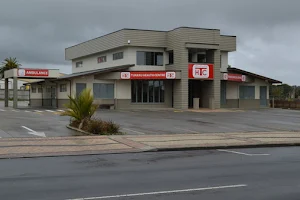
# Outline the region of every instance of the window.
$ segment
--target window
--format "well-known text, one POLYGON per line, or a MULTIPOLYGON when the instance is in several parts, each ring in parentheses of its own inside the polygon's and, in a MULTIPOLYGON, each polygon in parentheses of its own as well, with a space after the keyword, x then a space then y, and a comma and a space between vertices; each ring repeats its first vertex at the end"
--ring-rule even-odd
POLYGON ((81 61, 77 62, 76 63, 76 68, 83 67, 83 62, 81 61))
POLYGON ((32 89, 32 93, 36 93, 36 87, 34 86, 32 86, 31 91, 32 89))
POLYGON ((51 93, 51 87, 46 87, 46 93, 51 93))
POLYGON ((172 51, 170 52, 169 53, 169 64, 174 64, 174 52, 172 51))
POLYGON ((42 93, 42 87, 38 87, 38 93, 42 93))
POLYGON ((239 89, 239 98, 242 99, 255 99, 255 86, 240 86, 239 89))
POLYGON ((123 59, 123 52, 117 52, 119 53, 114 53, 113 56, 113 60, 123 59))
POLYGON ((98 57, 97 61, 98 59, 98 63, 102 63, 107 61, 106 58, 106 56, 100 56, 102 57, 98 57))
POLYGON ((138 51, 137 54, 137 65, 148 65, 159 66, 163 66, 163 53, 161 52, 146 52, 138 51))
POLYGON ((67 85, 65 84, 60 84, 60 92, 67 92, 67 85))
POLYGON ((114 84, 95 83, 93 85, 93 93, 95 98, 112 99, 114 99, 114 84))
POLYGON ((164 81, 158 80, 140 81, 142 80, 135 80, 131 82, 131 94, 132 102, 135 103, 163 103, 164 101, 164 93, 165 95, 164 86, 164 81))

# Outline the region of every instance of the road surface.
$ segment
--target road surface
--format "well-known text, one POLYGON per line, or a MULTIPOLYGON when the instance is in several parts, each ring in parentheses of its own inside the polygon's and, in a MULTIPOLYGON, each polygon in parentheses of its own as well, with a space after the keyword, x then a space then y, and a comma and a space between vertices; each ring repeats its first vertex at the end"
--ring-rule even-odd
POLYGON ((237 149, 229 150, 187 151, 126 154, 117 154, 90 156, 56 157, 24 159, 6 159, 0 160, 0 199, 11 200, 54 200, 79 199, 83 200, 108 199, 118 200, 123 199, 135 200, 139 199, 178 200, 187 199, 191 200, 208 199, 213 200, 236 199, 250 200, 255 199, 268 199, 272 200, 283 199, 300 199, 300 148, 296 147, 284 148, 237 149))

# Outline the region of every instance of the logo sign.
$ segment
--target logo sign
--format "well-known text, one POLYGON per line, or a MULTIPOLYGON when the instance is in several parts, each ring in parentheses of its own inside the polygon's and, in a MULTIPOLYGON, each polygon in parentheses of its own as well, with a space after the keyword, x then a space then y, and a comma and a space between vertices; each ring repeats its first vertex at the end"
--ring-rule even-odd
POLYGON ((246 81, 246 77, 245 75, 237 74, 224 73, 223 75, 223 79, 229 81, 244 82, 246 81))
POLYGON ((214 77, 213 68, 213 64, 189 64, 189 78, 198 79, 213 79, 214 77))
POLYGON ((121 79, 175 79, 176 77, 176 72, 157 71, 153 71, 149 72, 145 71, 141 72, 131 71, 133 72, 121 72, 121 79))
POLYGON ((18 69, 18 77, 48 77, 49 75, 49 70, 45 69, 18 69))

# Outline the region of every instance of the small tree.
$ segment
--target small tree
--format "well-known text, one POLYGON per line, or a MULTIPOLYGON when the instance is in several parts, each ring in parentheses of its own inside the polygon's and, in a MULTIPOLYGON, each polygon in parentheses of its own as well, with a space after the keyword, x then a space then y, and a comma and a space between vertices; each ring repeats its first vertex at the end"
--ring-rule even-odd
POLYGON ((80 95, 74 97, 70 96, 68 96, 70 101, 70 103, 66 105, 66 109, 67 107, 69 109, 61 114, 63 116, 69 116, 74 120, 78 121, 79 125, 77 128, 82 129, 84 123, 88 120, 90 120, 93 115, 98 107, 98 105, 93 104, 93 100, 94 100, 93 96, 91 94, 91 89, 84 89, 80 94, 80 95))
POLYGON ((10 57, 8 58, 6 58, 2 63, 2 65, 0 69, 0 77, 3 78, 4 76, 4 72, 11 69, 18 68, 22 65, 16 60, 18 59, 10 57))

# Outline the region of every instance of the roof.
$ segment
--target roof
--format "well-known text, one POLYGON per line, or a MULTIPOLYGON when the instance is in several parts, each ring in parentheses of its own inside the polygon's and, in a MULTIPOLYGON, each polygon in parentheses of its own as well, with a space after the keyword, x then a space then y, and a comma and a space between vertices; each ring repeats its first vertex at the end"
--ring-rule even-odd
POLYGON ((265 80, 271 83, 280 83, 280 84, 283 82, 270 78, 260 75, 250 72, 237 68, 228 68, 228 70, 227 68, 228 72, 234 72, 243 74, 251 76, 256 78, 265 80))
POLYGON ((136 66, 133 64, 129 64, 127 65, 123 65, 114 67, 98 69, 96 70, 92 70, 83 72, 75 73, 67 75, 57 78, 57 80, 69 79, 72 78, 82 76, 90 75, 94 74, 110 72, 115 71, 124 70, 130 68, 128 67, 136 66))

